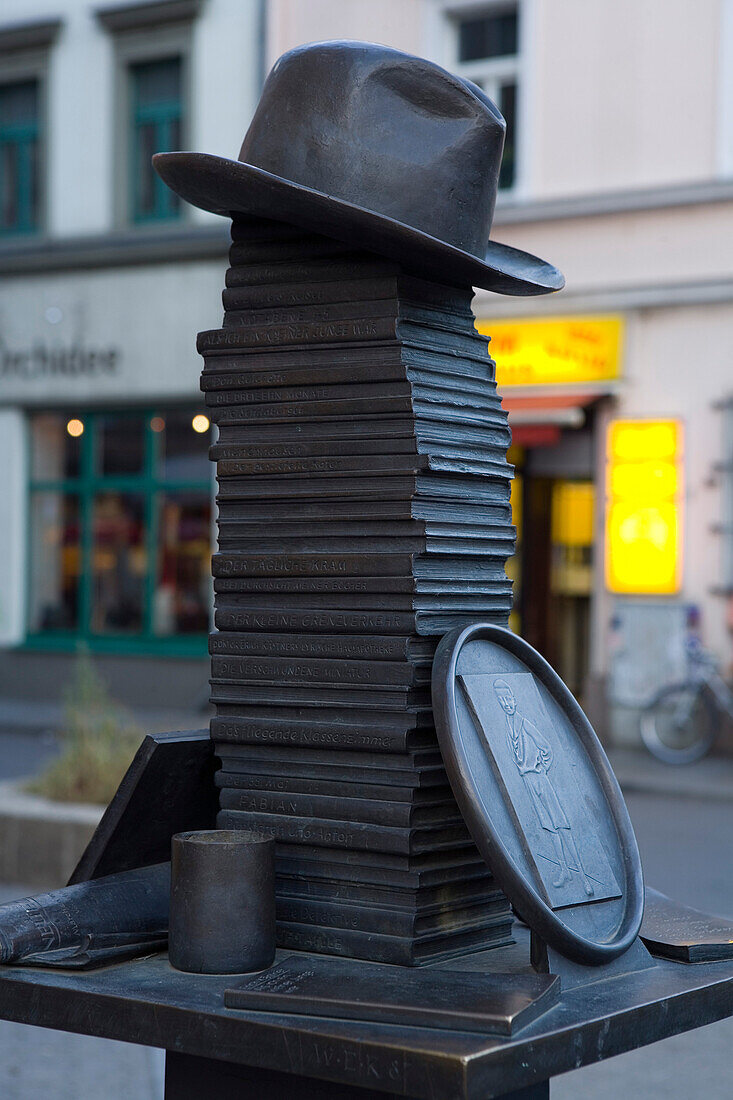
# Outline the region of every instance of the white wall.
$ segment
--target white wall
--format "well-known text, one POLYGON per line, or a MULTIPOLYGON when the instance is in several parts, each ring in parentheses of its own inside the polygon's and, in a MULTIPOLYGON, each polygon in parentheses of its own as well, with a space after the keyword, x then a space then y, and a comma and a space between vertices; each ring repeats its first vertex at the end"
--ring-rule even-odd
POLYGON ((689 308, 643 310, 630 320, 633 326, 631 354, 627 357, 626 380, 615 415, 626 417, 674 417, 682 420, 685 426, 684 470, 685 474, 683 572, 682 600, 700 605, 703 610, 704 638, 722 657, 729 658, 730 640, 725 624, 726 612, 725 601, 712 590, 721 585, 722 548, 720 534, 714 531, 722 516, 721 491, 725 483, 718 467, 723 457, 723 416, 716 404, 733 393, 733 303, 689 308))
POLYGON ((76 3, 66 19, 56 44, 50 52, 50 79, 47 188, 48 192, 49 231, 58 237, 106 231, 112 224, 114 190, 113 159, 115 116, 113 97, 113 54, 111 41, 96 20, 89 5, 76 3))
POLYGON ((6 287, 0 300, 0 391, 3 402, 43 405, 149 401, 161 398, 197 398, 203 403, 198 384, 202 364, 194 346, 197 330, 220 327, 222 315, 220 297, 224 279, 224 262, 217 260, 209 262, 166 264, 27 277, 6 287), (38 371, 37 360, 19 370, 8 364, 7 356, 31 351, 38 344, 50 354, 75 347, 85 353, 117 351, 114 366, 60 372, 38 371))
POLYGON ((492 233, 493 238, 540 256, 558 266, 566 277, 566 289, 544 299, 501 298, 480 291, 478 296, 489 314, 534 313, 563 310, 564 298, 584 293, 646 287, 651 289, 733 279, 733 202, 717 202, 580 217, 570 217, 512 224, 497 224, 492 233))
MULTIPOLYGON (((715 529, 722 519, 722 493, 731 487, 718 467, 725 454, 723 414, 716 404, 733 393, 733 338, 733 303, 716 305, 634 311, 627 316, 624 384, 618 398, 605 404, 596 424, 599 499, 598 506, 597 573, 593 613, 591 657, 594 672, 603 673, 609 662, 609 626, 616 598, 604 590, 603 571, 604 464, 606 429, 612 418, 680 418, 685 428, 684 456, 683 559, 682 587, 679 596, 670 597, 667 602, 695 603, 702 611, 703 642, 715 651, 725 668, 730 663, 731 639, 727 624, 728 610, 726 598, 717 591, 723 583, 723 548, 721 534, 715 529)), ((658 605, 665 600, 650 596, 649 603, 658 605)), ((642 604, 644 597, 633 597, 635 603, 642 604)))
POLYGON ((720 0, 721 8, 721 18, 718 59, 718 101, 720 106, 717 138, 718 170, 721 175, 729 177, 733 176, 733 0, 720 0))
POLYGON ((536 196, 567 195, 708 179, 716 174, 719 74, 720 0, 592 0, 534 0, 537 70, 532 79, 535 125, 532 179, 536 196))
POLYGON ((333 39, 352 39, 378 42, 407 52, 420 53, 423 39, 424 23, 429 13, 431 0, 304 0, 269 0, 267 22, 267 49, 268 69, 287 50, 304 43, 333 39))
MULTIPOLYGON (((61 32, 48 54, 48 134, 47 161, 48 231, 60 237, 106 232, 113 227, 115 191, 115 148, 118 127, 127 125, 115 105, 114 38, 99 24, 95 12, 105 4, 81 0, 3 0, 1 25, 62 19, 61 32)), ((261 43, 258 36, 260 0, 207 0, 193 25, 191 71, 191 95, 190 148, 236 157, 259 94, 260 53, 261 43)), ((203 221, 214 216, 198 212, 189 215, 203 221)))

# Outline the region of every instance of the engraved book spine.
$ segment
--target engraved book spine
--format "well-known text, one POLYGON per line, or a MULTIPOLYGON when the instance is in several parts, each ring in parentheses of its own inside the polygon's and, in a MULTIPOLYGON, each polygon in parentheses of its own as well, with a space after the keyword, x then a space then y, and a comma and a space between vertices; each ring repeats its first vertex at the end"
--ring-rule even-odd
POLYGON ((351 724, 310 721, 297 721, 215 717, 211 721, 211 735, 217 740, 238 744, 280 746, 296 746, 315 749, 330 747, 337 751, 352 750, 358 753, 372 751, 403 753, 412 747, 420 747, 425 740, 425 736, 409 729, 391 729, 387 726, 368 729, 351 724))
POLYGON ((392 686, 406 688, 429 682, 430 672, 429 667, 413 665, 405 661, 334 660, 318 658, 283 656, 230 656, 217 654, 212 657, 211 670, 213 679, 260 683, 264 681, 277 683, 285 680, 294 685, 311 683, 338 686, 351 686, 374 685, 387 688, 392 686))
MULTIPOLYGON (((473 295, 471 291, 438 287, 433 283, 409 276, 355 277, 352 268, 352 277, 336 281, 300 281, 253 285, 245 283, 246 265, 231 268, 222 300, 225 310, 244 310, 277 307, 316 306, 341 302, 380 300, 402 300, 467 314, 474 318, 469 306, 473 295)), ((261 269, 253 264, 253 273, 261 269)))
POLYGON ((231 631, 225 634, 213 633, 209 639, 209 650, 212 655, 218 653, 243 656, 266 655, 381 661, 387 662, 409 660, 431 662, 435 645, 408 636, 366 635, 340 635, 323 637, 316 634, 285 635, 259 632, 244 633, 231 631))

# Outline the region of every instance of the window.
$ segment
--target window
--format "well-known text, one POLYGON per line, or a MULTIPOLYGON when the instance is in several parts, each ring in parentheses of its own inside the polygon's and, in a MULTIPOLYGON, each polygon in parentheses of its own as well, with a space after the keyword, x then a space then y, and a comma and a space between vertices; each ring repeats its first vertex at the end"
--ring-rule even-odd
POLYGON ((486 14, 471 18, 465 18, 459 22, 458 28, 459 36, 459 61, 468 62, 517 55, 517 12, 513 10, 486 14))
POLYGON ((5 235, 36 232, 39 227, 39 145, 40 137, 39 114, 39 82, 36 78, 0 85, 0 234, 5 235))
POLYGON ((498 106, 508 125, 498 187, 505 190, 515 186, 517 173, 516 156, 516 136, 519 60, 519 13, 517 5, 498 4, 454 15, 456 69, 461 75, 479 85, 498 106))
POLYGON ((57 412, 34 414, 31 425, 30 573, 28 643, 70 645, 84 638, 93 648, 201 652, 210 614, 211 495, 208 419, 194 409, 66 414, 57 412))
POLYGON ((115 60, 116 133, 120 135, 114 149, 116 189, 114 199, 115 220, 118 225, 155 226, 187 217, 185 204, 158 178, 151 165, 152 154, 189 147, 189 99, 193 28, 203 6, 203 0, 134 0, 117 6, 97 9, 95 18, 111 37, 115 60))
POLYGON ((158 178, 150 161, 154 153, 179 149, 182 144, 183 102, 182 97, 182 64, 180 56, 163 60, 147 61, 128 66, 129 84, 130 126, 131 220, 140 223, 175 219, 181 215, 181 200, 158 178))
POLYGON ((13 23, 0 28, 0 237, 34 234, 44 228, 44 208, 45 188, 43 156, 47 114, 47 75, 51 49, 61 28, 60 20, 35 21, 28 23, 13 23))

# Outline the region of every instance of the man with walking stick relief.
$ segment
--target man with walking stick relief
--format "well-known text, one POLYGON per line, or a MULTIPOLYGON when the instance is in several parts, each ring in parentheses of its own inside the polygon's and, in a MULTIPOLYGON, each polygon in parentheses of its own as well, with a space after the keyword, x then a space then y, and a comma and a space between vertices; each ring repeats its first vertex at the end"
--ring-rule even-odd
POLYGON ((486 792, 486 811, 496 818, 496 828, 503 834, 515 834, 526 862, 526 872, 533 877, 550 907, 556 909, 593 903, 620 895, 619 885, 597 830, 599 789, 582 775, 577 745, 563 733, 552 697, 541 689, 532 673, 506 671, 497 676, 467 672, 458 675, 463 699, 482 734, 481 751, 486 754, 496 786, 494 798, 486 792))
POLYGON ((558 874, 552 884, 557 890, 572 881, 572 872, 580 873, 586 895, 590 897, 594 894, 594 886, 585 871, 574 840, 571 827, 549 774, 554 758, 552 747, 535 724, 520 713, 513 691, 505 679, 499 678, 494 681, 494 691, 507 720, 507 734, 514 761, 528 791, 542 829, 550 834, 558 862, 558 874))

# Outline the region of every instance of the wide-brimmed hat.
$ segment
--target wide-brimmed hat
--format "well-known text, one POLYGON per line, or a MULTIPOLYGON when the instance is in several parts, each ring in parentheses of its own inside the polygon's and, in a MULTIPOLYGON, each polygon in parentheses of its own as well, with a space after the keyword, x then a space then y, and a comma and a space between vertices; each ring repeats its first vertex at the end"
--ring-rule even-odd
POLYGON ((453 284, 477 286, 508 295, 538 295, 562 288, 564 276, 553 266, 532 255, 489 239, 506 126, 498 109, 479 87, 430 62, 377 44, 339 41, 305 45, 284 54, 271 71, 237 160, 193 152, 159 153, 152 159, 156 170, 171 189, 194 206, 228 216, 244 215, 284 221, 396 260, 426 277, 453 284))

